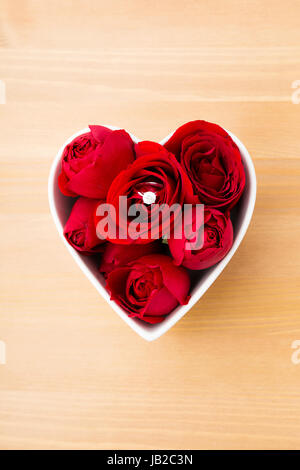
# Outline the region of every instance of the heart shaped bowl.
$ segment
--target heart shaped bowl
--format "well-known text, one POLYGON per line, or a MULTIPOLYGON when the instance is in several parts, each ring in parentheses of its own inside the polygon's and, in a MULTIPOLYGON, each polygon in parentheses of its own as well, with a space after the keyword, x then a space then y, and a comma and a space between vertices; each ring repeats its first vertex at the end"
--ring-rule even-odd
MULTIPOLYGON (((105 288, 105 280, 98 270, 98 266, 93 258, 82 255, 69 245, 63 234, 64 227, 76 198, 63 196, 58 187, 58 176, 60 172, 60 161, 65 147, 76 137, 89 131, 88 127, 69 137, 58 152, 52 164, 48 182, 48 196, 51 213, 58 231, 66 247, 81 269, 100 294, 123 320, 138 334, 147 341, 153 341, 165 333, 187 313, 203 295, 213 283, 229 262, 240 244, 247 230, 254 210, 256 195, 256 178, 254 166, 248 151, 241 141, 232 133, 227 131, 239 148, 244 166, 246 177, 246 183, 244 192, 240 200, 232 212, 232 219, 234 230, 234 241, 231 249, 225 257, 215 266, 199 272, 199 278, 192 282, 191 299, 187 305, 179 306, 165 318, 163 322, 155 325, 148 324, 138 319, 130 318, 124 310, 111 300, 108 292, 105 288)), ((164 138, 159 144, 164 145, 173 133, 164 138)), ((137 143, 140 139, 129 133, 133 141, 137 143)), ((113 130, 121 129, 119 127, 105 126, 113 130)))

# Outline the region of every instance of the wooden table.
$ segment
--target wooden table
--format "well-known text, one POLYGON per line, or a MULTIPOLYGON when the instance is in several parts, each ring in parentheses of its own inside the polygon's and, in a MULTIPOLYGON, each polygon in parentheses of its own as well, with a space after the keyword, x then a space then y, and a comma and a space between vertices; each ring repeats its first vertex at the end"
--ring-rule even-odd
POLYGON ((0 338, 6 345, 6 365, 0 365, 0 448, 5 449, 103 449, 107 448, 248 449, 300 448, 300 356, 292 347, 293 342, 300 339, 300 259, 299 240, 300 218, 300 105, 294 104, 300 96, 291 84, 300 78, 300 5, 298 0, 213 1, 160 1, 24 0, 0 0, 0 81, 6 88, 6 104, 0 104, 1 212, 1 293, 0 338), (142 340, 114 313, 79 270, 60 241, 49 212, 47 197, 47 179, 51 163, 58 148, 69 135, 91 123, 120 125, 141 137, 158 140, 184 122, 200 118, 216 122, 231 130, 244 141, 254 159, 258 180, 257 205, 248 233, 230 264, 197 305, 167 334, 152 344, 142 340))

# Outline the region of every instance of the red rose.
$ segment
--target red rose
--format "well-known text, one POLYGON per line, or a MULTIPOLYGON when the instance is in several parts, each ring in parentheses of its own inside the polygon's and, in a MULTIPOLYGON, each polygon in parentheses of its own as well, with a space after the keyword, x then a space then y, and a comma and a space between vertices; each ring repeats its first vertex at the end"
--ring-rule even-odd
POLYGON ((204 121, 198 120, 186 124, 180 127, 167 142, 165 145, 166 149, 175 154, 178 159, 186 171, 193 184, 194 191, 199 196, 200 202, 218 208, 225 209, 232 208, 238 201, 243 191, 245 184, 245 175, 240 153, 237 146, 227 132, 218 125, 204 121))
POLYGON ((174 265, 170 257, 162 255, 148 255, 134 261, 126 266, 117 268, 108 275, 107 284, 107 288, 111 294, 111 300, 115 301, 133 317, 138 318, 146 322, 154 324, 163 321, 166 315, 170 313, 178 304, 187 304, 189 299, 188 294, 190 287, 190 279, 185 269, 174 265))
POLYGON ((81 197, 75 202, 68 220, 64 228, 64 235, 66 239, 76 250, 86 254, 90 254, 101 251, 104 249, 100 246, 105 242, 97 237, 94 221, 94 212, 99 203, 97 200, 81 197))
POLYGON ((73 140, 65 149, 63 153, 61 165, 61 173, 58 180, 60 190, 67 196, 74 196, 81 195, 86 197, 104 199, 111 183, 114 178, 134 160, 134 152, 133 143, 128 133, 123 130, 118 130, 114 131, 102 126, 90 126, 91 132, 81 135, 73 140))
POLYGON ((143 256, 151 254, 158 253, 162 251, 162 244, 156 240, 155 242, 147 244, 141 245, 138 244, 134 245, 124 245, 107 243, 104 250, 101 260, 99 271, 106 276, 112 271, 116 268, 123 266, 134 260, 143 256))
POLYGON ((164 234, 164 230, 173 225, 183 203, 194 202, 192 185, 187 176, 175 157, 160 145, 152 142, 141 142, 135 146, 137 159, 125 170, 118 175, 111 184, 107 197, 107 202, 116 208, 116 220, 119 233, 115 239, 108 237, 109 241, 116 243, 129 244, 134 242, 141 243, 148 243, 164 234), (120 217, 119 196, 127 197, 127 208, 133 208, 138 204, 144 204, 145 212, 139 228, 139 235, 137 239, 133 239, 128 229, 131 219, 127 217, 127 212, 120 217), (174 211, 169 211, 167 205, 171 206, 177 204, 174 211), (145 201, 145 195, 152 195, 152 199, 145 201), (150 224, 150 214, 153 222, 157 218, 156 223, 150 224), (123 238, 119 235, 123 232, 123 238))
MULTIPOLYGON (((193 240, 187 240, 183 231, 183 237, 179 239, 170 238, 169 243, 169 249, 176 265, 180 265, 193 270, 199 270, 211 267, 224 258, 231 248, 233 241, 233 228, 230 218, 218 210, 211 208, 204 209, 203 244, 201 248, 195 250, 190 247, 187 249, 187 241, 192 245, 193 240)), ((185 219, 189 225, 194 224, 195 211, 191 210, 185 219)), ((186 225, 184 233, 188 233, 188 228, 186 225)))

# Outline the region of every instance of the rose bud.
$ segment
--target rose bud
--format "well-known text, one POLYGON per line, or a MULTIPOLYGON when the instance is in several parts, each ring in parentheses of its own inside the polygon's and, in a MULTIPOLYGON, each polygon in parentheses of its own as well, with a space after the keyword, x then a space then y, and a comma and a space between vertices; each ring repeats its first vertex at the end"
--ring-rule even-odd
POLYGON ((158 253, 162 251, 162 245, 159 241, 155 241, 155 242, 143 245, 127 245, 115 244, 107 243, 103 252, 99 269, 99 271, 105 275, 105 278, 112 271, 116 268, 123 266, 131 262, 136 259, 149 254, 158 253))
POLYGON ((116 237, 107 237, 111 242, 124 244, 137 243, 148 243, 161 237, 173 224, 181 209, 182 203, 192 203, 194 199, 192 185, 177 159, 160 145, 152 142, 141 142, 135 146, 136 160, 125 170, 120 173, 111 184, 107 197, 107 202, 115 208, 118 233, 116 237), (127 217, 128 210, 135 209, 138 205, 144 208, 142 213, 137 236, 133 236, 130 230, 132 226, 132 217, 127 217), (121 211, 119 205, 120 197, 127 198, 125 211, 121 211), (173 204, 177 204, 174 211, 168 210, 173 204))
POLYGON ((91 198, 104 199, 111 183, 114 178, 133 161, 135 157, 132 139, 126 131, 122 130, 113 131, 103 126, 89 126, 91 132, 85 133, 74 139, 71 143, 67 145, 63 153, 61 164, 61 172, 58 179, 59 187, 62 193, 68 196, 75 196, 80 195, 91 198))
POLYGON ((81 197, 75 202, 68 220, 64 228, 64 236, 71 246, 84 254, 91 254, 97 252, 102 251, 104 240, 101 240, 97 237, 96 230, 94 223, 94 215, 95 209, 100 202, 97 200, 81 197))
POLYGON ((200 202, 216 208, 225 209, 230 209, 237 203, 243 191, 245 184, 245 175, 240 153, 239 149, 227 132, 218 125, 204 121, 198 120, 186 124, 180 127, 166 143, 165 148, 176 155, 176 156, 183 166, 192 182, 195 193, 199 196, 200 202))
MULTIPOLYGON (((228 216, 217 210, 212 208, 206 208, 204 211, 204 225, 198 229, 203 230, 200 248, 193 248, 193 242, 196 242, 197 236, 190 240, 184 235, 190 232, 189 226, 185 226, 182 231, 183 235, 181 239, 170 238, 168 243, 170 251, 176 265, 181 265, 192 270, 201 270, 211 267, 224 258, 231 248, 233 241, 233 227, 228 214, 228 216)), ((191 210, 184 219, 187 225, 194 224, 195 211, 191 210)))
POLYGON ((117 268, 108 275, 107 282, 107 288, 111 294, 111 299, 127 311, 130 317, 138 318, 148 323, 154 324, 163 321, 165 317, 179 304, 187 304, 189 299, 190 280, 186 270, 184 268, 175 266, 170 257, 163 255, 148 255, 140 258, 125 266, 117 268))

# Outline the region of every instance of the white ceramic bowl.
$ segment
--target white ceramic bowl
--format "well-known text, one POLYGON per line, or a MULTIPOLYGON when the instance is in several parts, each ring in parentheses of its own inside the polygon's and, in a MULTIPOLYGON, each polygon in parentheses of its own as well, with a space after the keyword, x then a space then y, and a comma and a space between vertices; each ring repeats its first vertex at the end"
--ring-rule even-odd
MULTIPOLYGON (((165 319, 162 323, 155 325, 151 325, 136 319, 128 317, 127 313, 114 302, 110 300, 109 294, 105 288, 105 281, 92 257, 87 257, 79 253, 72 247, 68 243, 65 239, 63 233, 63 228, 68 218, 74 199, 64 196, 60 191, 58 187, 58 175, 60 171, 60 162, 63 151, 66 145, 70 143, 74 138, 84 133, 89 132, 89 128, 85 128, 70 137, 62 146, 58 152, 53 162, 50 173, 48 183, 48 194, 51 213, 58 231, 66 247, 81 269, 100 294, 123 320, 137 333, 143 338, 149 341, 155 340, 165 333, 193 307, 195 303, 199 300, 220 274, 231 259, 244 237, 250 222, 254 208, 256 196, 256 178, 254 166, 250 156, 246 148, 235 135, 227 131, 238 146, 240 150, 246 174, 246 186, 242 197, 238 203, 236 213, 234 224, 234 241, 231 249, 224 259, 214 266, 202 272, 199 270, 199 279, 191 292, 191 298, 188 305, 179 306, 170 314, 165 319)), ((172 133, 160 142, 162 145, 170 138, 172 133)), ((130 134, 134 142, 140 141, 134 135, 130 134)), ((117 127, 105 126, 113 130, 120 129, 117 127)))

